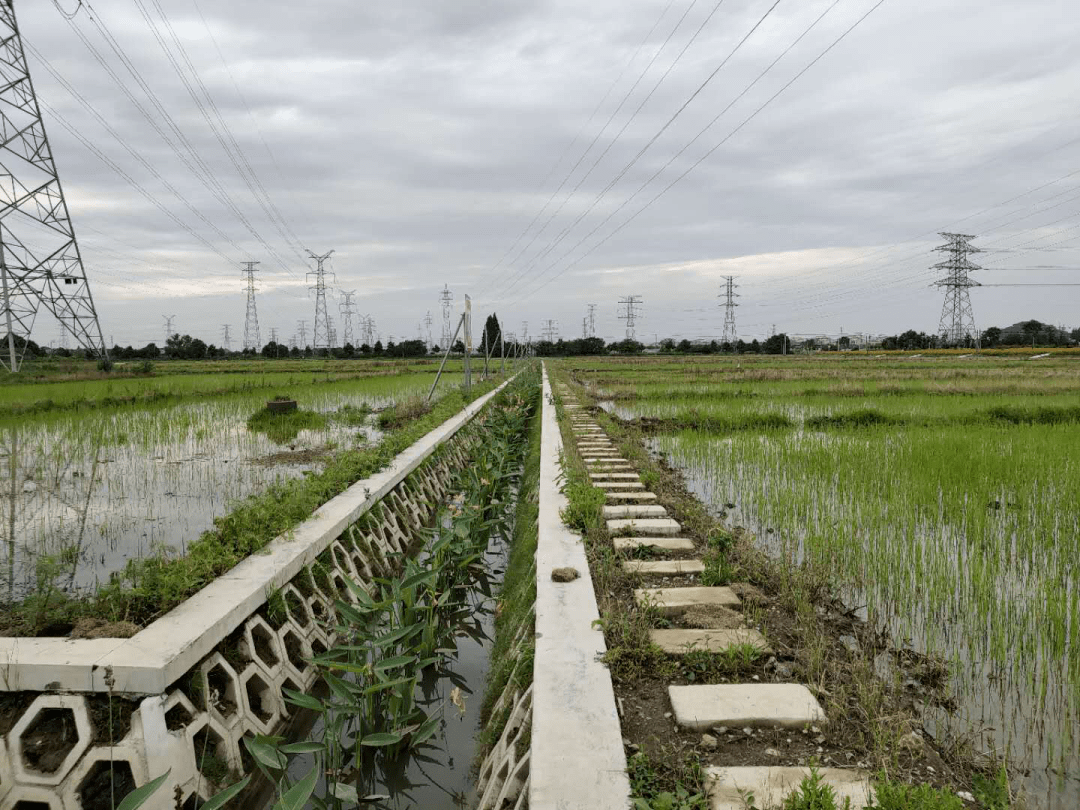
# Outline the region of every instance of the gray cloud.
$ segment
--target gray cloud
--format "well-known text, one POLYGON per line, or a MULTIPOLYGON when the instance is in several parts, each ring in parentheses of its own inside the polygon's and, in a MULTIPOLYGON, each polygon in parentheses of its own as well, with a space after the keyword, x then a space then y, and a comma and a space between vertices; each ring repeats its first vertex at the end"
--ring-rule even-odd
MULTIPOLYGON (((358 3, 329 0, 306 4, 198 1, 217 46, 191 0, 160 0, 216 105, 270 196, 306 248, 333 249, 338 286, 359 291, 359 310, 374 316, 384 337, 412 335, 428 309, 438 318, 438 294, 445 282, 518 330, 525 319, 536 336, 544 319, 556 319, 564 335, 579 335, 586 302, 598 302, 601 334, 620 336, 614 301, 631 292, 646 298, 640 334, 716 336, 723 322, 717 298, 720 275, 739 274, 741 333, 845 331, 886 332, 936 328, 942 294, 931 286, 938 230, 958 227, 987 245, 985 282, 1073 280, 1080 261, 1080 175, 994 208, 1075 169, 1074 95, 1080 79, 1080 18, 1058 0, 990 0, 918 5, 889 0, 761 114, 647 210, 584 259, 581 255, 739 124, 871 6, 870 0, 842 0, 809 35, 651 186, 576 250, 569 250, 688 142, 831 3, 783 1, 712 82, 583 221, 538 261, 532 260, 586 208, 771 5, 763 0, 727 0, 617 141, 613 139, 715 3, 701 0, 567 184, 555 206, 605 148, 610 151, 521 258, 493 267, 543 206, 690 2, 677 0, 590 123, 590 116, 668 0, 358 3)), ((224 240, 140 165, 32 58, 31 67, 40 96, 225 258, 160 212, 52 119, 46 120, 107 334, 125 344, 161 338, 161 314, 176 313, 179 329, 212 340, 226 322, 240 335, 244 310, 239 261, 261 260, 260 322, 286 336, 314 311, 304 281, 308 266, 276 229, 239 177, 133 3, 97 0, 95 9, 225 190, 284 265, 179 161, 47 2, 18 7, 23 34, 183 197, 227 236, 224 240)), ((1072 323, 1076 296, 1067 288, 988 288, 971 293, 980 326, 1029 318, 1072 323)), ((74 22, 145 106, 150 104, 100 38, 84 8, 74 22)), ((59 330, 43 316, 36 337, 50 343, 59 330)))

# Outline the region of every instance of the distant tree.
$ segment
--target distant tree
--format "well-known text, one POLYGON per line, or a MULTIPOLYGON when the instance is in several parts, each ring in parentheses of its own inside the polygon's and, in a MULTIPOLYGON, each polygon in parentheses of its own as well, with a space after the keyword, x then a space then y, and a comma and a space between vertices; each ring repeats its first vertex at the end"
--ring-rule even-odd
POLYGON ((676 343, 674 339, 670 338, 665 338, 660 341, 659 346, 660 351, 664 353, 671 353, 675 351, 676 347, 676 343))
POLYGON ((838 341, 838 345, 839 349, 843 350, 850 349, 851 345, 851 338, 846 335, 840 337, 838 341))
POLYGON ((376 341, 374 345, 373 350, 374 355, 379 356, 383 354, 383 349, 384 349, 383 345, 381 341, 376 341))
POLYGON ((501 327, 497 318, 496 314, 493 313, 486 318, 484 329, 481 335, 481 343, 480 350, 486 355, 495 354, 499 346, 499 337, 501 333, 501 327))
POLYGON ((630 339, 625 339, 622 341, 614 344, 610 344, 609 348, 618 353, 623 354, 640 354, 644 349, 644 345, 636 340, 630 339))
POLYGON ((293 346, 289 351, 290 357, 297 358, 301 356, 301 351, 298 346, 293 346))
POLYGON ((343 357, 347 358, 351 358, 355 356, 356 352, 354 346, 350 343, 346 343, 342 349, 341 353, 343 357))
POLYGON ((788 340, 787 335, 783 333, 779 333, 771 336, 765 340, 760 349, 767 354, 783 354, 788 340))
POLYGON ((681 353, 690 353, 693 349, 692 345, 688 339, 682 339, 677 345, 677 351, 681 353))
POLYGON ((373 351, 370 345, 364 342, 359 348, 360 353, 364 355, 368 355, 373 351))
POLYGON ((462 340, 457 340, 453 345, 452 351, 456 353, 463 354, 465 353, 465 346, 462 340))
POLYGON ((431 349, 431 353, 436 355, 442 353, 442 350, 438 344, 433 344, 431 349))
POLYGON ((755 353, 761 353, 761 347, 760 343, 756 338, 750 342, 749 351, 755 353))
POLYGON ((992 348, 996 346, 1001 342, 1002 336, 1002 329, 998 327, 995 326, 985 329, 982 333, 980 342, 983 347, 992 348))
POLYGON ((1080 328, 1075 328, 1070 333, 1070 337, 1072 341, 1080 343, 1080 328))

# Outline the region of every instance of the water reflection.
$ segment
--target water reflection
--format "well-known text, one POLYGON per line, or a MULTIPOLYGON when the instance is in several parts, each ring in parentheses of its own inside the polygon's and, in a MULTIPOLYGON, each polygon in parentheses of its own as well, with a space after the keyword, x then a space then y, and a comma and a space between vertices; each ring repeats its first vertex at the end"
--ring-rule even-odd
POLYGON ((358 424, 355 408, 383 408, 398 398, 415 395, 421 388, 413 385, 394 397, 340 393, 312 397, 305 405, 329 416, 324 426, 300 431, 284 445, 246 428, 245 421, 261 403, 249 396, 153 408, 108 409, 40 419, 30 425, 13 425, 0 432, 0 530, 3 536, 3 599, 16 602, 37 588, 40 575, 64 571, 53 584, 72 593, 91 591, 132 558, 185 553, 188 545, 212 525, 215 517, 228 513, 236 502, 271 485, 320 469, 333 451, 376 444, 382 436, 371 417, 358 424), (348 418, 335 419, 336 411, 351 408, 348 418))

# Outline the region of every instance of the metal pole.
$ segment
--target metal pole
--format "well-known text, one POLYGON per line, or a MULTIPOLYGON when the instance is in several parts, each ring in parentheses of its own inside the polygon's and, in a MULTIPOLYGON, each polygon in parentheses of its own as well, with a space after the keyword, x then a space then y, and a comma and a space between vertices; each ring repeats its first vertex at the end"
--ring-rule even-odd
POLYGON ((505 345, 503 341, 502 331, 500 327, 499 337, 501 356, 501 374, 505 376, 505 345))
POLYGON ((467 393, 471 391, 471 364, 470 359, 472 348, 471 321, 471 299, 467 294, 465 297, 465 310, 463 314, 464 322, 465 353, 464 356, 464 386, 467 393))
POLYGON ((447 346, 435 380, 427 396, 427 401, 430 401, 432 395, 438 383, 445 366, 454 341, 456 339, 464 321, 464 313, 463 313, 453 334, 453 337, 447 342, 447 346))
MULTIPOLYGON (((0 244, 0 276, 2 276, 2 292, 6 315, 7 338, 9 355, 9 371, 13 373, 18 371, 18 361, 14 338, 12 310, 8 282, 8 270, 2 244, 0 244)), ((14 501, 12 501, 11 508, 14 513, 14 501)))

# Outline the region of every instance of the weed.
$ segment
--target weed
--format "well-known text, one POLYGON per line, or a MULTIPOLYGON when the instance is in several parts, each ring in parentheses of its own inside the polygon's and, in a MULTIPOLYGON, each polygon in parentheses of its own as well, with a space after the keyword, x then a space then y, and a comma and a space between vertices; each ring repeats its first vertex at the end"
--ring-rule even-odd
POLYGON ((679 771, 658 768, 643 751, 631 756, 627 763, 627 771, 630 779, 634 810, 708 810, 708 800, 704 784, 704 774, 697 757, 691 757, 679 771))

